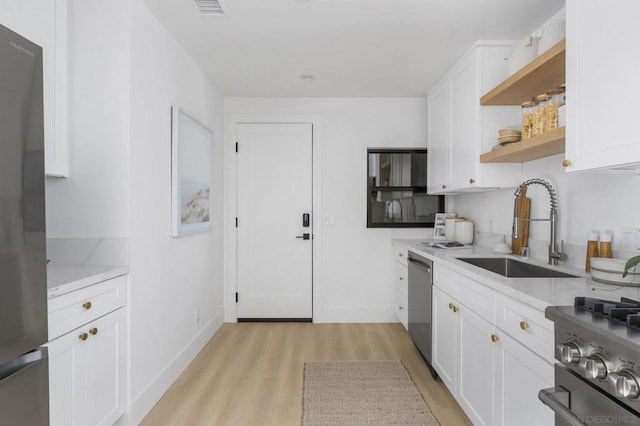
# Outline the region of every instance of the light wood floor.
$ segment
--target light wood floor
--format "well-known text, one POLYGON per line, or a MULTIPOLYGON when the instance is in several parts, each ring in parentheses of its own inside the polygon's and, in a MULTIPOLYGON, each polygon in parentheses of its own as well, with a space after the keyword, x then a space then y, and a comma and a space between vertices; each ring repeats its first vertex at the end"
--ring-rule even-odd
POLYGON ((424 362, 401 324, 314 324, 292 323, 240 323, 224 325, 141 423, 146 426, 167 425, 279 425, 301 425, 302 405, 303 368, 306 361, 354 360, 401 360, 442 426, 471 424, 443 384, 433 380, 424 362))

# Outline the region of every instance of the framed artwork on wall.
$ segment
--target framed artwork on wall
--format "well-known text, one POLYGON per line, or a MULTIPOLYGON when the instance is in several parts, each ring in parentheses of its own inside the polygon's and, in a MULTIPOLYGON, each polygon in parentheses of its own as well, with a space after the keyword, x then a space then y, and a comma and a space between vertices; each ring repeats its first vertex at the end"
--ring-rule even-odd
POLYGON ((205 232, 211 228, 213 170, 213 132, 199 121, 177 106, 172 106, 172 137, 171 141, 172 151, 171 161, 172 173, 172 236, 176 237, 199 232, 205 232))

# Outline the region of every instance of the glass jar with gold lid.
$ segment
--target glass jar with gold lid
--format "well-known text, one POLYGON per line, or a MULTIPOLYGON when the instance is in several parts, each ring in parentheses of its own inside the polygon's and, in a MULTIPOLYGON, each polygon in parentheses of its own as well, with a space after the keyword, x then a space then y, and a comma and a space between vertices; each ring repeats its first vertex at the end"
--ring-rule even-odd
POLYGON ((546 120, 545 129, 548 131, 557 129, 559 126, 558 114, 559 108, 565 104, 565 86, 559 86, 552 89, 547 92, 548 100, 546 108, 546 120))
POLYGON ((522 121, 521 130, 521 140, 527 139, 532 137, 533 133, 533 118, 534 102, 528 101, 521 104, 522 121))
POLYGON ((546 93, 538 95, 533 99, 535 104, 533 112, 533 131, 532 136, 534 137, 539 136, 545 133, 546 129, 546 108, 548 104, 548 95, 546 93))

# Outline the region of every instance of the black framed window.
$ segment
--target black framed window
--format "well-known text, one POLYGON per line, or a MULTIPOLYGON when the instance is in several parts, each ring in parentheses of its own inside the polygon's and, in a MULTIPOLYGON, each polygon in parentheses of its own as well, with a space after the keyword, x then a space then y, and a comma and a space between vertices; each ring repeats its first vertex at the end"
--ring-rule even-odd
POLYGON ((427 149, 403 149, 369 148, 367 152, 367 228, 391 228, 434 227, 435 214, 444 211, 444 196, 427 195, 427 149))

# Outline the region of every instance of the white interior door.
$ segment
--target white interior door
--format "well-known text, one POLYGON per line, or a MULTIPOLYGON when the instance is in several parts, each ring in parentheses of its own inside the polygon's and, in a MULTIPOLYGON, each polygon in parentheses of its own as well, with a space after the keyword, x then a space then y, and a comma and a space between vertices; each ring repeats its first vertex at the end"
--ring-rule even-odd
POLYGON ((238 141, 238 230, 238 294, 237 313, 238 319, 312 319, 312 313, 312 135, 311 123, 297 124, 275 124, 239 124, 237 129, 238 141), (303 214, 309 214, 309 227, 303 227, 303 214), (304 234, 310 239, 304 239, 304 234))

